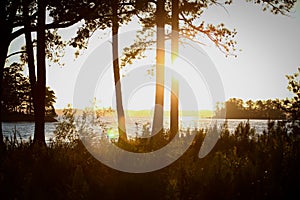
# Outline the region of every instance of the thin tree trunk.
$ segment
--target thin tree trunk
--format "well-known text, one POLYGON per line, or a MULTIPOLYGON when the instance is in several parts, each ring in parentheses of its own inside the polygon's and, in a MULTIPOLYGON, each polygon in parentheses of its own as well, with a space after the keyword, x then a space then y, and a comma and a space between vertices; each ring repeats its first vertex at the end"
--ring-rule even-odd
POLYGON ((165 0, 157 0, 156 16, 157 36, 156 34, 157 39, 156 56, 156 92, 155 101, 154 114, 152 130, 152 135, 156 134, 162 131, 163 127, 164 104, 164 75, 165 53, 165 28, 164 15, 165 7, 164 9, 165 0))
POLYGON ((3 146, 4 142, 3 139, 2 120, 3 111, 2 96, 3 90, 2 86, 4 69, 5 65, 6 57, 8 52, 9 44, 9 40, 8 40, 10 33, 9 35, 9 31, 11 31, 9 27, 7 27, 5 11, 5 4, 0 4, 0 27, 2 27, 1 34, 0 54, 0 146, 3 146))
POLYGON ((0 145, 3 145, 4 143, 3 139, 4 139, 2 127, 3 105, 2 102, 2 98, 3 88, 2 86, 4 69, 5 65, 6 58, 8 51, 9 45, 10 43, 7 38, 9 38, 9 32, 12 32, 8 30, 10 29, 8 28, 7 27, 8 31, 4 31, 3 29, 2 35, 3 33, 2 37, 3 41, 1 41, 0 50, 0 145))
MULTIPOLYGON (((30 82, 32 99, 32 104, 29 99, 29 106, 28 104, 29 110, 29 114, 32 114, 31 106, 33 106, 34 113, 35 119, 36 117, 35 113, 39 112, 37 110, 35 93, 36 87, 36 75, 34 59, 34 53, 33 49, 32 38, 30 28, 31 27, 28 10, 28 4, 24 2, 23 13, 25 21, 24 28, 25 26, 25 35, 26 47, 27 59, 29 74, 29 78, 30 82)), ((37 121, 37 119, 34 120, 37 121)))
POLYGON ((9 46, 11 42, 11 37, 10 37, 13 30, 13 24, 18 7, 19 1, 12 1, 9 10, 6 10, 5 6, 5 2, 4 4, 0 3, 0 27, 2 28, 1 33, 0 55, 0 145, 5 143, 3 141, 2 120, 3 111, 2 96, 2 92, 3 90, 2 85, 4 68, 9 46))
MULTIPOLYGON (((178 81, 176 77, 172 77, 171 94, 171 100, 170 119, 170 123, 171 137, 174 137, 175 135, 178 131, 178 123, 179 119, 178 110, 178 106, 179 88, 178 81)), ((172 29, 171 50, 172 52, 171 57, 172 55, 171 61, 173 65, 173 67, 178 56, 178 45, 179 33, 178 35, 179 27, 179 1, 177 0, 172 0, 172 29)))
POLYGON ((2 95, 3 87, 2 89, 3 75, 4 69, 6 57, 8 50, 8 44, 2 44, 0 48, 0 145, 3 145, 4 143, 3 139, 4 139, 3 135, 2 124, 3 106, 2 101, 2 95))
POLYGON ((113 63, 113 68, 115 85, 116 101, 117 111, 118 121, 119 141, 119 142, 123 142, 127 141, 125 118, 123 106, 122 101, 122 92, 120 78, 119 65, 118 44, 118 32, 119 28, 118 19, 118 6, 117 1, 114 1, 113 4, 112 8, 113 12, 112 23, 112 43, 113 63))
POLYGON ((37 113, 35 113, 36 117, 35 118, 35 123, 34 142, 35 144, 44 145, 45 145, 45 135, 44 131, 45 121, 45 90, 46 86, 45 82, 46 78, 45 59, 45 47, 46 49, 45 42, 45 13, 46 15, 45 8, 45 0, 38 0, 38 18, 37 41, 37 81, 36 88, 35 92, 36 92, 37 113))

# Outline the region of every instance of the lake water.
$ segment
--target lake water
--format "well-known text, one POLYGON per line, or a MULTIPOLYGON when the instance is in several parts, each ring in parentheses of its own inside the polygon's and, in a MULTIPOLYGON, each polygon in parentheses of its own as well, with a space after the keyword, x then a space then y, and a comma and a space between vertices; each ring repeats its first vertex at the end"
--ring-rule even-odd
MULTIPOLYGON (((3 130, 4 136, 8 137, 12 136, 14 132, 17 132, 17 136, 19 135, 25 140, 29 138, 29 137, 33 138, 34 126, 34 122, 13 122, 9 123, 4 121, 3 125, 3 130)), ((216 124, 219 128, 224 123, 224 119, 197 119, 188 117, 184 117, 181 121, 180 126, 182 131, 188 128, 194 129, 195 127, 200 128, 207 128, 211 127, 216 124)), ((127 120, 127 131, 129 136, 134 137, 142 132, 143 128, 147 127, 146 124, 151 122, 150 118, 137 117, 135 118, 130 118, 130 120, 127 120)), ((249 120, 251 127, 255 129, 257 133, 261 133, 267 128, 268 120, 249 120)), ((55 135, 53 133, 56 127, 57 122, 50 122, 45 124, 45 130, 46 142, 55 135)), ((235 129, 240 122, 246 122, 246 119, 228 119, 228 127, 231 132, 235 129)), ((111 118, 105 118, 101 121, 103 121, 107 128, 112 128, 115 121, 111 118)), ((166 120, 164 125, 166 128, 169 127, 169 122, 166 120)))

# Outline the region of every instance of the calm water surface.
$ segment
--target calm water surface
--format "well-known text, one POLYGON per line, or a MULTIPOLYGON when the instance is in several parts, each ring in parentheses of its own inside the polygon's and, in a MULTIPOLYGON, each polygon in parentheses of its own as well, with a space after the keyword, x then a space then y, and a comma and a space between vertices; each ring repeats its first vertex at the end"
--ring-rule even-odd
MULTIPOLYGON (((34 122, 15 122, 9 123, 5 122, 3 125, 3 130, 4 136, 8 137, 12 136, 15 131, 18 137, 20 136, 25 140, 29 138, 29 137, 33 138, 34 126, 34 122)), ((181 121, 180 126, 182 131, 188 128, 194 129, 195 127, 200 128, 206 128, 211 127, 216 124, 219 128, 224 123, 224 119, 196 119, 189 117, 184 117, 181 121)), ((130 118, 127 122, 127 131, 129 136, 133 137, 141 133, 144 128, 150 126, 146 124, 151 122, 151 119, 142 117, 136 117, 134 118, 130 118)), ((255 129, 257 133, 261 133, 267 128, 268 120, 249 120, 251 127, 255 129)), ((57 122, 49 122, 45 124, 45 133, 47 141, 55 135, 53 133, 56 127, 57 122)), ((240 122, 246 122, 246 119, 228 119, 228 127, 231 132, 235 131, 234 130, 240 122)), ((114 127, 114 120, 111 118, 104 118, 103 120, 108 128, 114 127)), ((165 120, 165 128, 169 127, 169 122, 165 120)))

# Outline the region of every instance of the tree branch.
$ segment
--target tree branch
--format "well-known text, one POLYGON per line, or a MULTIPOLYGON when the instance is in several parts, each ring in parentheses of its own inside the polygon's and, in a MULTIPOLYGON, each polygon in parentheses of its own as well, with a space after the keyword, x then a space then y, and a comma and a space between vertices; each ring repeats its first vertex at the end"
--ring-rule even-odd
MULTIPOLYGON (((25 25, 24 24, 24 22, 22 18, 17 22, 13 24, 13 27, 16 28, 17 27, 25 25)), ((37 12, 36 12, 31 15, 27 17, 31 19, 29 20, 32 20, 37 16, 37 12)))
MULTIPOLYGON (((45 29, 46 27, 46 30, 58 28, 66 28, 75 24, 81 20, 83 18, 77 18, 79 19, 75 19, 71 21, 64 23, 55 23, 55 22, 50 24, 46 24, 45 29)), ((25 29, 23 28, 20 29, 16 31, 11 34, 10 41, 11 41, 23 34, 24 34, 25 29)), ((35 32, 37 31, 37 27, 36 26, 31 28, 31 32, 35 32)))
POLYGON ((18 51, 10 54, 5 58, 7 59, 12 56, 23 53, 26 53, 26 51, 24 50, 20 51, 18 51))

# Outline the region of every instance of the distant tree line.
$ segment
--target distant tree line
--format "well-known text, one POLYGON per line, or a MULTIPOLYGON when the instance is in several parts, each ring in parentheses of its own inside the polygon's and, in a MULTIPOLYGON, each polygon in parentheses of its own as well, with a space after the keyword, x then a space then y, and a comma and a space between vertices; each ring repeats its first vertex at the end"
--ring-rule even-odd
POLYGON ((251 100, 248 100, 244 102, 242 99, 235 98, 231 98, 224 103, 218 103, 216 106, 215 117, 217 118, 222 116, 226 116, 226 118, 241 119, 286 119, 287 117, 287 113, 282 107, 284 101, 282 100, 277 99, 273 100, 270 99, 266 100, 259 100, 255 101, 251 100))
MULTIPOLYGON (((5 121, 18 120, 16 121, 23 120, 30 121, 34 119, 33 116, 34 115, 33 100, 30 84, 29 77, 23 74, 24 65, 18 63, 14 63, 4 69, 2 84, 3 88, 1 95, 2 97, 3 120, 5 121)), ((45 109, 45 113, 46 119, 51 120, 57 115, 54 108, 55 99, 56 99, 54 91, 47 87, 46 88, 45 109)))

